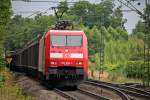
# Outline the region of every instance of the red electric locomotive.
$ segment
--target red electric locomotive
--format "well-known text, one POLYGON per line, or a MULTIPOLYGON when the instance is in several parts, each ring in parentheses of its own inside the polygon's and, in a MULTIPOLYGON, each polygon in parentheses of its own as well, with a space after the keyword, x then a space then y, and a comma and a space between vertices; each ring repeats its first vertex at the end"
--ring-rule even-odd
POLYGON ((82 81, 83 80, 87 78, 88 74, 88 56, 87 43, 87 39, 83 31, 79 31, 61 30, 51 30, 46 33, 46 35, 40 40, 39 45, 39 62, 38 71, 42 74, 40 75, 45 76, 46 80, 50 80, 57 81, 56 84, 58 83, 62 85, 62 84, 67 85, 76 85, 82 81))

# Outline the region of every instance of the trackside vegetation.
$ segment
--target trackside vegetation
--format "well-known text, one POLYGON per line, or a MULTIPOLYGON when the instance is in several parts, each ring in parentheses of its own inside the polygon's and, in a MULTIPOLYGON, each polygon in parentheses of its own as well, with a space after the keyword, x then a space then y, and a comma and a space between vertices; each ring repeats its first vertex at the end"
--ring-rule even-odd
POLYGON ((24 94, 20 86, 17 84, 16 83, 12 75, 13 74, 9 72, 6 68, 4 52, 5 51, 4 47, 4 43, 7 33, 7 28, 6 30, 7 24, 10 20, 11 12, 10 6, 11 8, 11 4, 10 0, 0 0, 0 100, 32 100, 35 98, 31 97, 24 95, 24 94))
POLYGON ((0 67, 1 68, 0 71, 0 99, 3 100, 35 100, 35 98, 30 96, 26 95, 25 94, 21 87, 17 84, 12 74, 11 72, 10 74, 10 71, 4 67, 0 67))

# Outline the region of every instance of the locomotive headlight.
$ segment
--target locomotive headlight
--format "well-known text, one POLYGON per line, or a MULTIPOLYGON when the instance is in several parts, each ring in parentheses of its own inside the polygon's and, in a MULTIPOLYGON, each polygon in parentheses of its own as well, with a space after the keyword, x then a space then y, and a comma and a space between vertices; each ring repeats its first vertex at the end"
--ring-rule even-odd
POLYGON ((51 64, 57 64, 57 62, 51 62, 51 64))
POLYGON ((84 63, 80 62, 76 62, 77 65, 82 65, 84 63))
POLYGON ((51 64, 55 64, 55 62, 51 62, 51 64))
POLYGON ((82 65, 82 62, 77 63, 80 65, 82 65))

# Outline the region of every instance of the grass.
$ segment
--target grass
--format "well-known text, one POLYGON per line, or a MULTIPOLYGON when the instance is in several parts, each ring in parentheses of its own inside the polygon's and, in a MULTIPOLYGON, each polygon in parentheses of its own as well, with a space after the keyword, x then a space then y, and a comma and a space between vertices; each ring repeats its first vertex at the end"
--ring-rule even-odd
MULTIPOLYGON (((138 83, 142 84, 142 80, 138 79, 128 78, 124 76, 126 75, 124 75, 120 72, 121 73, 114 71, 110 72, 105 72, 109 74, 108 77, 102 78, 101 79, 103 81, 107 82, 120 84, 127 83, 138 83)), ((97 79, 100 79, 98 77, 100 76, 95 76, 98 75, 97 73, 96 75, 94 73, 95 79, 99 80, 97 79)), ((89 77, 90 78, 92 78, 90 74, 89 77)), ((93 72, 96 73, 96 70, 93 72)), ((98 72, 98 71, 97 70, 97 72, 98 72)))
POLYGON ((122 75, 113 75, 113 74, 109 76, 108 79, 103 80, 108 82, 120 84, 127 83, 137 83, 142 84, 142 80, 138 79, 128 78, 122 75))
POLYGON ((9 70, 5 68, 2 68, 1 66, 0 71, 0 100, 35 100, 35 98, 30 96, 25 95, 25 94, 22 89, 16 82, 13 76, 9 70))

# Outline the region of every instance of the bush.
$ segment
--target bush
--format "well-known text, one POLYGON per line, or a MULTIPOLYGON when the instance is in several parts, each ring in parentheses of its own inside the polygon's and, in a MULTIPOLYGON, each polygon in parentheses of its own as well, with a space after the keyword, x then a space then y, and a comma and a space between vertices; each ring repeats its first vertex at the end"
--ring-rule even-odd
POLYGON ((145 74, 144 69, 144 62, 142 61, 128 61, 125 69, 126 75, 126 76, 130 78, 134 78, 141 79, 143 76, 144 78, 144 72, 145 74))
POLYGON ((0 75, 0 88, 3 86, 5 81, 4 76, 0 75))
POLYGON ((0 57, 0 67, 3 66, 5 66, 6 63, 5 59, 0 57))

